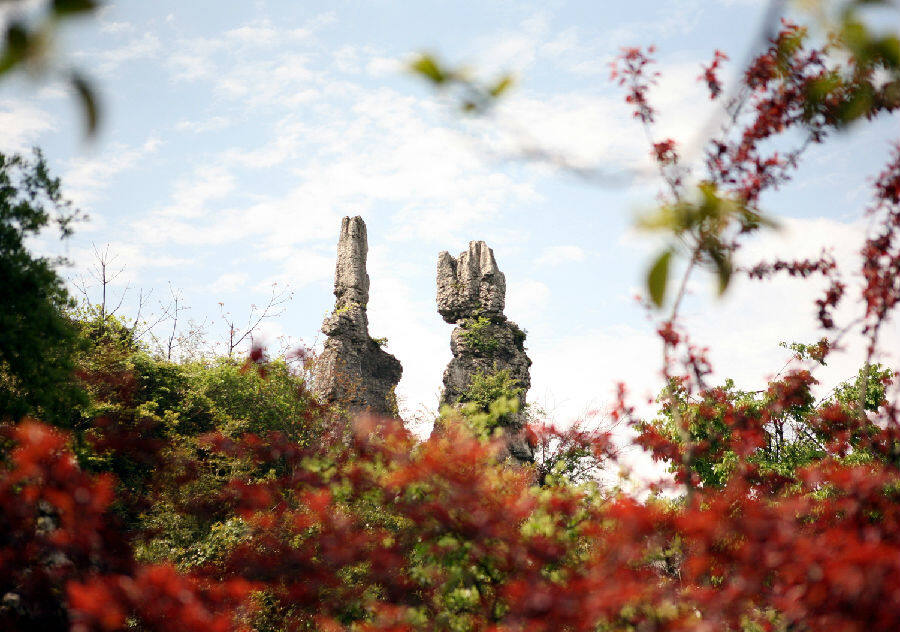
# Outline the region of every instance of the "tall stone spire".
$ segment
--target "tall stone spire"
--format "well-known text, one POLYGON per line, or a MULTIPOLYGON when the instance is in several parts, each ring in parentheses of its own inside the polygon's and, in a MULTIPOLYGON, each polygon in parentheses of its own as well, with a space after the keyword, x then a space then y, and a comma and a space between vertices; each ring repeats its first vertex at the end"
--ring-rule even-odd
POLYGON ((369 277, 366 271, 367 245, 366 225, 360 216, 343 218, 338 242, 334 289, 336 298, 335 309, 324 321, 321 331, 328 336, 322 353, 315 364, 313 391, 322 402, 341 406, 352 412, 368 412, 381 415, 397 415, 397 405, 394 390, 402 374, 402 367, 397 359, 386 351, 369 335, 366 309, 369 297, 369 277))
POLYGON ((497 385, 506 381, 519 401, 519 413, 505 416, 499 422, 505 438, 507 455, 522 463, 533 461, 533 448, 527 441, 524 410, 527 392, 530 387, 530 360, 524 350, 525 332, 504 316, 506 283, 504 274, 499 270, 492 250, 482 241, 471 241, 467 250, 455 258, 445 251, 439 254, 437 270, 437 309, 445 321, 457 325, 451 333, 451 349, 453 356, 443 375, 442 404, 458 405, 473 401, 473 381, 497 385))
POLYGON ((369 277, 366 271, 367 250, 367 232, 365 224, 361 217, 357 216, 353 218, 343 217, 338 244, 334 286, 334 293, 337 299, 336 306, 340 308, 348 304, 355 303, 366 308, 369 297, 369 277))

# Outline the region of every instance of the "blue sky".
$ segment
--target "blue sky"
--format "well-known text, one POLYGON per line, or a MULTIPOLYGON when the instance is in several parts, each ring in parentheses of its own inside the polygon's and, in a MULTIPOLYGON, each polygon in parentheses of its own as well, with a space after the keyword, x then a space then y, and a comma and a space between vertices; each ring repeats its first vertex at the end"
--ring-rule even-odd
MULTIPOLYGON (((659 134, 690 142, 712 108, 696 78, 716 47, 743 60, 765 2, 697 0, 606 2, 463 2, 374 0, 369 2, 156 2, 116 1, 94 19, 65 29, 58 40, 58 63, 80 67, 92 77, 103 101, 103 126, 96 143, 83 143, 77 108, 62 83, 19 76, 0 84, 0 149, 7 151, 40 144, 69 193, 92 217, 63 248, 47 237, 36 248, 67 254, 75 265, 64 272, 76 280, 92 262, 91 247, 107 245, 125 270, 116 283, 130 286, 123 311, 133 310, 138 287, 162 300, 173 286, 191 308, 184 316, 209 323, 209 341, 224 341, 219 302, 240 319, 278 283, 295 293, 283 316, 265 325, 264 335, 315 343, 323 315, 331 308, 335 248, 341 216, 361 214, 368 224, 371 334, 389 338, 389 348, 405 366, 400 391, 409 411, 435 409, 443 367, 449 359, 449 328, 435 312, 435 265, 441 249, 457 254, 474 238, 491 244, 509 285, 507 314, 528 330, 534 383, 530 398, 562 422, 610 402, 616 380, 625 379, 641 397, 658 389, 659 350, 651 322, 635 300, 654 241, 630 229, 635 214, 653 203, 656 182, 641 177, 615 189, 586 182, 549 166, 509 158, 535 143, 602 169, 647 169, 647 142, 609 78, 609 62, 622 45, 657 45, 661 81, 650 96, 660 109, 659 134), (403 71, 404 59, 426 49, 490 75, 512 70, 519 80, 515 89, 489 122, 461 121, 433 92, 403 71)), ((783 218, 783 231, 758 238, 744 253, 745 261, 780 253, 815 255, 826 245, 852 270, 865 228, 866 181, 880 170, 900 127, 896 116, 859 127, 810 153, 794 183, 763 200, 770 212, 783 218)), ((697 277, 686 312, 698 343, 711 345, 718 374, 755 387, 787 359, 777 342, 817 338, 811 303, 816 289, 781 280, 763 288, 739 281, 721 302, 713 296, 709 279, 697 277)), ((853 349, 823 374, 823 389, 856 370, 859 349, 853 349)), ((888 333, 888 347, 900 348, 896 326, 888 333)))

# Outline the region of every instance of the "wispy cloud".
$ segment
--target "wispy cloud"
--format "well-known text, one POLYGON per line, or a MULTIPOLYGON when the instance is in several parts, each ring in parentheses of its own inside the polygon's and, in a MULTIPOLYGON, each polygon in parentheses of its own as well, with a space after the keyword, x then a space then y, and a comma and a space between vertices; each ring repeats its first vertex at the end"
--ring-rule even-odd
POLYGON ((203 133, 222 130, 226 128, 232 124, 232 120, 229 117, 216 115, 204 119, 195 121, 185 120, 180 121, 175 125, 175 129, 179 131, 187 131, 195 133, 203 133))
POLYGON ((92 69, 103 75, 110 75, 127 63, 137 60, 154 58, 161 52, 161 43, 159 37, 155 34, 147 31, 141 35, 132 39, 123 45, 110 49, 95 51, 80 52, 75 55, 79 57, 91 59, 92 69))
POLYGON ((158 150, 162 143, 158 136, 151 136, 140 146, 132 147, 119 143, 113 144, 105 148, 100 156, 76 158, 70 162, 65 174, 67 193, 76 204, 85 205, 95 200, 97 195, 118 175, 136 166, 140 161, 158 150))
POLYGON ((552 246, 544 248, 539 256, 535 261, 539 265, 554 266, 570 262, 576 262, 583 261, 586 255, 584 251, 581 247, 572 245, 561 245, 557 246, 552 246))
POLYGON ((48 112, 24 101, 9 99, 0 100, 0 150, 9 152, 20 151, 34 144, 38 137, 43 133, 57 128, 51 116, 48 112))

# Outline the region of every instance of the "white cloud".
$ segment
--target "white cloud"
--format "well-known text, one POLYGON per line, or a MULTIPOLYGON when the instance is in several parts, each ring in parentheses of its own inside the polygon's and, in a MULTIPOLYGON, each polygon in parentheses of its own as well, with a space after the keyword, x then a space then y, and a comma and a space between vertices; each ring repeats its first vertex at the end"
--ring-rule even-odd
MULTIPOLYGON (((433 294, 423 296, 414 291, 413 286, 422 270, 405 270, 403 266, 396 266, 393 248, 382 248, 377 243, 371 248, 368 268, 372 281, 368 311, 371 335, 388 337, 388 350, 402 362, 403 375, 397 390, 406 419, 424 415, 424 425, 416 430, 424 434, 430 432, 429 415, 437 411, 443 370, 451 358, 449 343, 451 327, 445 324, 437 314, 433 294)), ((426 274, 430 277, 430 268, 426 274)))
POLYGON ((249 278, 248 274, 242 272, 232 273, 221 274, 208 288, 210 293, 216 295, 233 293, 245 286, 249 278))
POLYGON ((570 262, 577 262, 585 260, 585 252, 581 247, 573 245, 561 245, 559 246, 552 246, 544 248, 535 262, 539 265, 550 266, 554 266, 570 262))
POLYGON ((94 157, 82 157, 71 160, 65 174, 65 179, 68 196, 78 205, 87 205, 118 175, 134 167, 143 159, 157 151, 162 141, 156 136, 150 136, 140 147, 130 147, 117 142, 106 148, 101 155, 94 157))
POLYGON ((532 323, 537 322, 540 318, 544 309, 549 301, 551 292, 547 284, 531 279, 524 279, 508 283, 505 313, 514 321, 532 323))
MULTIPOLYGON (((738 387, 750 390, 760 388, 781 369, 791 353, 778 347, 779 342, 814 342, 824 334, 817 324, 815 302, 824 287, 820 280, 802 280, 779 276, 764 282, 751 282, 736 275, 733 286, 721 301, 715 298, 712 279, 699 276, 691 286, 691 293, 683 310, 683 320, 694 344, 708 348, 714 372, 711 384, 733 377, 738 387)), ((661 344, 651 321, 644 325, 615 325, 559 334, 549 323, 536 322, 530 329, 528 345, 532 362, 532 388, 528 399, 548 409, 557 421, 564 424, 581 417, 586 409, 607 409, 613 402, 617 382, 627 385, 630 402, 643 414, 653 414, 655 397, 661 389, 661 344)), ((838 325, 849 323, 863 309, 858 296, 859 249, 866 231, 863 222, 846 223, 824 218, 783 220, 783 231, 766 233, 739 251, 742 266, 765 259, 818 257, 823 246, 829 246, 848 284, 847 296, 837 314, 838 325)), ((863 362, 865 344, 857 330, 847 339, 845 350, 832 354, 826 367, 817 367, 815 374, 820 383, 817 392, 822 397, 841 381, 853 378, 863 362)), ((881 342, 882 353, 875 359, 895 368, 900 366, 900 327, 896 319, 886 327, 881 342)), ((641 454, 631 454, 629 461, 644 473, 655 471, 641 454)))
POLYGON ((177 181, 174 188, 172 205, 166 207, 154 213, 161 218, 170 219, 185 219, 202 218, 209 213, 208 203, 213 200, 221 199, 229 195, 235 188, 234 176, 225 168, 213 165, 204 165, 196 168, 189 178, 183 178, 177 181))
MULTIPOLYGON (((274 282, 297 289, 316 283, 323 283, 333 278, 335 263, 334 255, 327 255, 307 248, 302 249, 292 249, 280 263, 280 268, 278 274, 265 281, 263 285, 270 285, 274 282)), ((264 249, 263 254, 267 259, 275 259, 279 253, 264 249)))
POLYGON ((38 90, 37 95, 40 99, 51 100, 56 100, 66 98, 71 96, 71 91, 66 89, 63 84, 57 83, 52 83, 54 84, 44 85, 38 90))
POLYGON ((87 53, 79 53, 79 56, 90 58, 95 69, 102 74, 110 74, 124 64, 141 59, 153 58, 161 51, 161 43, 157 35, 148 31, 140 36, 133 39, 121 47, 87 53))
POLYGON ((134 25, 126 21, 109 21, 101 20, 100 27, 101 32, 106 33, 115 34, 130 33, 134 31, 135 29, 134 25))
MULTIPOLYGON (((750 387, 759 386, 779 369, 772 361, 782 353, 776 348, 779 342, 813 342, 826 333, 820 330, 816 316, 815 300, 821 297, 825 285, 821 279, 802 280, 779 275, 769 281, 753 282, 739 277, 721 302, 708 299, 711 282, 699 290, 700 297, 691 303, 685 315, 699 337, 697 343, 710 346, 714 364, 723 376, 733 374, 750 387)), ((782 231, 767 234, 748 245, 740 255, 741 265, 751 265, 761 260, 771 261, 777 258, 814 259, 827 247, 838 264, 847 287, 845 298, 836 313, 838 328, 847 325, 864 311, 859 292, 861 280, 859 252, 866 234, 863 221, 848 223, 822 218, 810 219, 784 219, 782 231)), ((834 353, 828 365, 816 370, 824 391, 855 375, 864 358, 864 344, 857 329, 848 339, 846 351, 834 353)), ((886 327, 881 347, 884 352, 880 359, 894 366, 900 366, 900 328, 895 321, 886 327)))
POLYGON ((225 243, 251 237, 270 250, 329 236, 342 215, 362 212, 380 202, 394 206, 392 240, 420 238, 445 242, 450 238, 468 238, 474 225, 496 224, 505 210, 536 199, 533 184, 517 181, 499 171, 499 166, 487 161, 457 132, 434 122, 434 106, 385 88, 367 92, 357 88, 344 92, 349 109, 328 109, 307 119, 290 114, 274 124, 271 137, 254 148, 234 147, 219 154, 218 159, 178 185, 169 208, 144 219, 141 232, 151 236, 164 234, 183 243, 225 243), (209 226, 205 202, 213 198, 227 200, 235 185, 233 173, 254 169, 271 169, 288 163, 295 164, 291 178, 299 183, 290 190, 276 195, 258 195, 251 204, 228 202, 216 211, 215 225, 209 226), (214 171, 216 179, 207 181, 214 171))
POLYGON ((317 31, 335 20, 335 15, 330 12, 315 16, 298 28, 283 28, 267 20, 256 20, 225 32, 222 38, 199 37, 183 39, 177 43, 176 51, 166 59, 174 81, 210 81, 220 96, 231 99, 239 99, 249 105, 296 105, 307 100, 309 96, 299 96, 324 77, 321 72, 312 68, 320 66, 311 62, 311 55, 320 53, 314 42, 317 31))
POLYGON ((231 125, 232 121, 228 117, 216 115, 202 120, 195 121, 183 120, 176 124, 175 129, 179 131, 188 131, 196 133, 202 133, 221 130, 226 128, 231 125))
POLYGON ((406 59, 383 57, 375 56, 371 56, 366 64, 366 71, 371 77, 380 78, 382 77, 401 74, 406 71, 408 65, 406 59))
POLYGON ((8 152, 21 151, 34 144, 43 132, 56 129, 56 124, 49 113, 23 101, 8 99, 0 100, 0 150, 8 152))

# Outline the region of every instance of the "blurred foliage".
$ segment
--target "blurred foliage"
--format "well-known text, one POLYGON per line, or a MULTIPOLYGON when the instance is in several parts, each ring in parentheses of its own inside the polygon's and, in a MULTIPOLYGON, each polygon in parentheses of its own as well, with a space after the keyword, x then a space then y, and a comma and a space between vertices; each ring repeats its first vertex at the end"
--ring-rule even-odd
MULTIPOLYGON (((5 24, 0 24, 0 28, 5 28, 0 45, 0 79, 17 70, 24 69, 33 74, 49 74, 51 70, 53 38, 60 25, 75 19, 96 14, 103 3, 97 0, 47 0, 37 3, 26 0, 0 0, 0 7, 7 12, 8 18, 5 24)), ((96 133, 100 120, 99 104, 96 93, 89 79, 76 69, 64 69, 64 74, 81 107, 85 132, 90 137, 96 133)))
POLYGON ((507 73, 501 75, 492 81, 482 81, 476 78, 467 70, 461 67, 451 67, 431 53, 422 53, 415 57, 409 65, 410 72, 422 78, 439 90, 451 93, 457 102, 459 110, 466 114, 486 114, 514 85, 515 81, 512 75, 507 73))
POLYGON ((754 231, 763 226, 773 228, 778 225, 775 221, 750 208, 739 200, 719 191, 714 183, 707 182, 699 185, 693 197, 686 196, 662 205, 637 220, 637 227, 645 231, 657 232, 674 237, 673 245, 665 247, 654 260, 646 276, 648 293, 653 303, 659 308, 663 305, 667 289, 673 255, 677 252, 687 252, 689 257, 694 257, 695 263, 709 267, 715 271, 718 293, 722 294, 728 287, 733 273, 733 265, 725 236, 730 228, 737 224, 742 232, 754 231))

